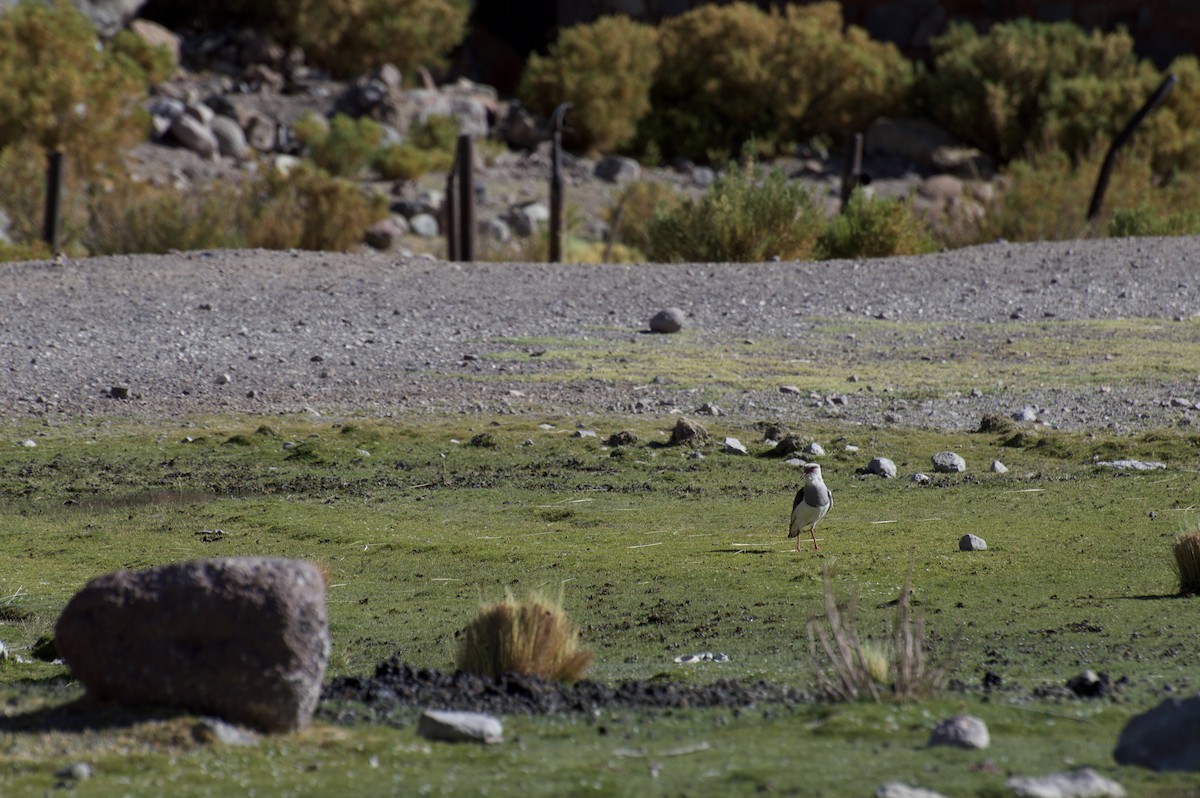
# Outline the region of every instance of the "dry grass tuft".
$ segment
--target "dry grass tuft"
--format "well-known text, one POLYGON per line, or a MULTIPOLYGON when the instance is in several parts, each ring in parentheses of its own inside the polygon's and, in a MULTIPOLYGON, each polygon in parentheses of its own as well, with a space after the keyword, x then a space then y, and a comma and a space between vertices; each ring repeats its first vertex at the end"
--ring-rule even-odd
POLYGON ((457 658, 457 666, 461 671, 497 678, 506 672, 533 675, 550 680, 572 682, 581 679, 592 660, 592 652, 580 648, 579 633, 563 611, 561 594, 555 602, 535 593, 518 603, 507 590, 505 600, 482 608, 478 617, 465 629, 457 658))
POLYGON ((1175 559, 1176 570, 1179 577, 1181 595, 1200 595, 1200 532, 1187 532, 1177 536, 1172 548, 1175 559))
POLYGON ((859 636, 855 619, 856 601, 853 595, 846 605, 840 605, 834 592, 828 569, 823 567, 825 606, 825 622, 815 619, 808 624, 810 647, 815 660, 824 659, 825 663, 816 668, 817 686, 826 698, 833 701, 881 700, 886 696, 904 701, 917 700, 935 695, 944 687, 949 665, 930 666, 923 647, 924 626, 922 618, 914 618, 911 608, 911 574, 906 580, 897 603, 897 612, 890 641, 865 640, 859 636))

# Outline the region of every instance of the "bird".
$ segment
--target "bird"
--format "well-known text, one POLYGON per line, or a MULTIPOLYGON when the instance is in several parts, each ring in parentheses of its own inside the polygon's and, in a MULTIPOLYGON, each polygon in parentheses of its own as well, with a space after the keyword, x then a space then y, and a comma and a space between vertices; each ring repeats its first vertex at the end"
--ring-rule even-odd
POLYGON ((823 481, 820 464, 810 463, 802 467, 806 483, 797 493, 794 500, 789 529, 789 538, 797 537, 796 552, 800 551, 800 531, 805 527, 809 528, 815 550, 820 550, 815 537, 815 526, 825 515, 832 506, 832 494, 823 481))

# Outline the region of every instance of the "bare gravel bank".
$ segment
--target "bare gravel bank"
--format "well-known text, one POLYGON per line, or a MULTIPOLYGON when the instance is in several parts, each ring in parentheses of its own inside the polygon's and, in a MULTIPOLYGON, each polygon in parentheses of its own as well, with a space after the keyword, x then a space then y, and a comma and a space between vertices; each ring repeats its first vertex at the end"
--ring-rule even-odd
MULTIPOLYGON (((473 412, 690 412, 689 398, 663 387, 632 394, 630 387, 611 382, 561 382, 531 358, 521 375, 542 367, 538 382, 506 379, 485 356, 499 339, 543 336, 628 338, 643 330, 653 312, 672 305, 688 312, 689 327, 717 340, 810 334, 813 318, 873 318, 901 322, 994 322, 1144 317, 1179 323, 1200 312, 1200 239, 1174 238, 1081 241, 1019 245, 1000 243, 920 257, 813 263, 629 265, 461 264, 363 254, 250 251, 219 251, 0 265, 0 291, 7 309, 0 321, 0 412, 11 419, 31 414, 194 415, 214 412, 411 414, 473 412), (129 389, 129 398, 113 398, 113 387, 129 389)), ((912 405, 857 394, 836 412, 849 422, 909 424, 953 429, 975 426, 982 412, 1003 412, 1031 403, 1048 409, 1058 426, 1136 429, 1179 423, 1180 411, 1171 398, 1197 397, 1196 383, 1113 387, 1108 393, 1080 395, 1048 388, 1038 396, 950 397, 912 405)), ((823 411, 819 404, 745 392, 727 396, 721 407, 735 418, 801 420, 823 411)))

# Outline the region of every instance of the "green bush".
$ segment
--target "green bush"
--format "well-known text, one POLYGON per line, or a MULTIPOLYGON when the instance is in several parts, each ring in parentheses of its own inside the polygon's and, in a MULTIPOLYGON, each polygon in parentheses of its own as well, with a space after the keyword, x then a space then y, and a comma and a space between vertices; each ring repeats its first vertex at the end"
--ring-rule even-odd
POLYGON ((817 259, 870 258, 915 254, 932 251, 934 245, 924 224, 912 215, 907 204, 901 200, 868 198, 861 189, 855 189, 843 213, 832 218, 816 241, 815 252, 817 259))
POLYGON ((630 184, 621 192, 615 204, 608 209, 606 214, 612 237, 614 241, 644 253, 651 251, 651 228, 655 218, 668 212, 681 202, 682 197, 667 185, 659 182, 639 181, 630 184))
POLYGON ((357 177, 371 161, 384 139, 385 134, 381 125, 367 117, 356 119, 340 113, 327 122, 321 117, 309 111, 292 126, 296 137, 305 148, 307 154, 318 166, 336 176, 343 177, 357 177))
POLYGON ((247 242, 250 246, 274 249, 292 249, 346 251, 360 242, 367 227, 387 215, 387 201, 380 195, 364 196, 357 186, 305 164, 287 173, 272 169, 258 182, 245 200, 250 207, 245 221, 247 242))
POLYGON ((562 31, 546 56, 533 55, 527 63, 518 91, 519 99, 537 113, 548 115, 563 101, 572 104, 564 134, 567 145, 578 150, 608 152, 629 142, 635 136, 637 123, 650 109, 650 90, 659 61, 657 30, 621 16, 608 16, 587 25, 576 26, 562 31))
POLYGON ((1108 234, 1113 237, 1178 236, 1200 234, 1200 214, 1193 211, 1178 211, 1165 214, 1149 206, 1143 205, 1135 208, 1114 210, 1109 222, 1108 234))
POLYGON ((83 243, 90 254, 165 253, 170 251, 244 247, 246 243, 241 216, 244 212, 240 195, 233 189, 216 186, 184 193, 173 189, 156 189, 128 181, 110 190, 97 192, 90 204, 90 223, 83 243))
POLYGON ((154 46, 132 31, 126 29, 118 32, 108 44, 108 49, 114 56, 126 58, 134 64, 143 74, 145 83, 151 86, 164 82, 172 77, 177 67, 173 54, 166 46, 154 46))
POLYGON ((1070 157, 1078 157, 1095 144, 1098 137, 1110 137, 1118 131, 1150 93, 1158 77, 1150 66, 1136 61, 1132 39, 1124 30, 1114 33, 1086 32, 1071 23, 1037 23, 1024 19, 994 26, 983 36, 966 24, 952 25, 947 33, 933 40, 933 69, 924 78, 921 93, 932 117, 955 135, 975 145, 1003 164, 1044 145, 1061 147, 1070 157))
POLYGON ((743 153, 745 144, 755 138, 759 150, 768 152, 784 142, 863 129, 873 117, 906 107, 913 69, 892 45, 872 41, 860 28, 843 29, 839 5, 831 2, 805 6, 789 5, 784 12, 765 12, 748 3, 738 2, 723 6, 706 5, 664 21, 660 33, 662 60, 651 95, 652 110, 639 127, 639 144, 644 151, 715 161, 743 153))
POLYGON ((145 96, 144 73, 130 59, 98 47, 95 30, 87 19, 64 0, 50 6, 26 0, 0 17, 0 150, 21 141, 32 141, 45 150, 63 151, 74 174, 87 175, 118 165, 120 148, 146 136, 147 118, 139 105, 145 96))
POLYGON ((744 167, 732 165, 698 201, 687 200, 655 217, 649 228, 648 253, 653 261, 738 262, 764 261, 776 257, 789 260, 811 258, 816 239, 823 225, 822 214, 809 193, 776 170, 762 180, 754 163, 744 167))

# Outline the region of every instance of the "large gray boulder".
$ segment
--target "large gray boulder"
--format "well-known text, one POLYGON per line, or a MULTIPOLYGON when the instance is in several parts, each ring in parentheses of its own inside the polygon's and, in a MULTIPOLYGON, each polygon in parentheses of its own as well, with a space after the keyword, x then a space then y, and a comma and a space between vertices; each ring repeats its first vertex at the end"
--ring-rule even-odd
POLYGON ((312 563, 286 559, 233 558, 182 562, 136 572, 123 570, 93 579, 71 599, 56 623, 55 638, 59 654, 94 698, 130 706, 173 706, 274 732, 289 732, 307 727, 319 697, 330 649, 323 573, 312 563))
POLYGON ((1141 766, 1160 771, 1200 771, 1200 695, 1186 699, 1174 698, 1166 700, 1153 709, 1132 718, 1121 731, 1113 757, 1120 764, 1141 766))

